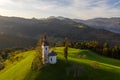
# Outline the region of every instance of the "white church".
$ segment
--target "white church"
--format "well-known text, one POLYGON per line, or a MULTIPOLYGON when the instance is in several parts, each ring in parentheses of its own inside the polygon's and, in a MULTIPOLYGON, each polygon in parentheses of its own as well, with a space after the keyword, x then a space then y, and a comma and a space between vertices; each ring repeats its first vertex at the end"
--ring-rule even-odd
POLYGON ((50 51, 49 46, 49 44, 46 39, 46 36, 44 36, 42 44, 42 60, 43 64, 49 63, 50 64, 56 64, 57 60, 57 55, 54 51, 50 51))

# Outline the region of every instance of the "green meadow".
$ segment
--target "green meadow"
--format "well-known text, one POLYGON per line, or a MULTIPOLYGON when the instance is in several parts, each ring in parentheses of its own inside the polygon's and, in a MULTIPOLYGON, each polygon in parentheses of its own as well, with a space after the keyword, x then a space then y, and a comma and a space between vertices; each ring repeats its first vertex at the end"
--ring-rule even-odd
POLYGON ((64 54, 63 51, 64 47, 55 47, 57 48, 52 48, 57 54, 57 63, 53 65, 52 64, 48 64, 44 66, 44 67, 39 70, 31 70, 31 66, 33 58, 36 53, 34 50, 21 53, 16 55, 17 56, 22 56, 22 58, 18 61, 13 62, 15 63, 10 63, 6 60, 7 67, 0 71, 0 80, 120 80, 120 60, 119 60, 108 58, 98 55, 95 53, 91 51, 87 50, 83 50, 71 48, 68 49, 68 61, 66 62, 64 58, 64 54))

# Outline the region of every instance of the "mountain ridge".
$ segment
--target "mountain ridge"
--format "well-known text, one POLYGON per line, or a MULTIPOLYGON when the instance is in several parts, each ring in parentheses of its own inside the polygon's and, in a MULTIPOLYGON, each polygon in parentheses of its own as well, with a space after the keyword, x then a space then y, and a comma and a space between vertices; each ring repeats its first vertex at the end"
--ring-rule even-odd
POLYGON ((96 28, 103 29, 116 33, 120 33, 120 17, 114 17, 112 18, 97 18, 85 20, 75 19, 73 19, 74 21, 80 23, 78 22, 83 23, 90 26, 91 27, 96 28))
POLYGON ((69 40, 76 41, 80 41, 93 40, 97 40, 101 42, 107 42, 112 45, 116 45, 120 44, 120 34, 114 33, 111 32, 103 29, 99 29, 93 28, 88 25, 85 24, 81 22, 81 23, 76 22, 71 19, 62 17, 57 17, 59 18, 54 17, 43 19, 38 19, 34 18, 30 19, 26 19, 17 17, 8 17, 0 16, 0 34, 5 34, 14 36, 23 37, 30 39, 38 39, 40 35, 41 35, 46 32, 49 37, 53 37, 55 39, 60 39, 56 41, 59 41, 61 39, 65 39, 63 38, 68 37, 69 40))

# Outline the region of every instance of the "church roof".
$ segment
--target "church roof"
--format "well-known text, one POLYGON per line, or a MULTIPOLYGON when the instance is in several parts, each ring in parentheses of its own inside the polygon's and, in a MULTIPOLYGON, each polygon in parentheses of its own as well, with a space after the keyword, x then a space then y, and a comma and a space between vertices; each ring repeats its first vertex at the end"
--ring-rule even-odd
POLYGON ((44 46, 48 46, 49 44, 45 39, 42 44, 44 46))
POLYGON ((50 56, 56 56, 57 54, 53 51, 52 51, 47 55, 50 56))
POLYGON ((49 44, 47 41, 47 36, 45 35, 44 34, 43 41, 42 45, 44 46, 48 46, 49 44))

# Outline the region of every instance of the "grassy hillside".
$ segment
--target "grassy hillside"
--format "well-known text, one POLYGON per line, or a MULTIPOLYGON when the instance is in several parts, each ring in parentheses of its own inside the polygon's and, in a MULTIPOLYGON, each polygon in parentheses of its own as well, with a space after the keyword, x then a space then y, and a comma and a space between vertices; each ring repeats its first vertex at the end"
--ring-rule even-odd
MULTIPOLYGON (((12 63, 14 64, 9 64, 9 66, 7 66, 4 70, 0 71, 0 80, 9 80, 7 79, 12 80, 24 80, 24 78, 26 75, 30 70, 31 65, 33 57, 33 54, 36 52, 32 51, 27 52, 23 53, 22 53, 16 56, 21 56, 22 58, 22 60, 12 63)), ((6 61, 6 63, 11 63, 7 61, 6 61)))
POLYGON ((34 57, 35 51, 30 51, 26 52, 16 55, 17 56, 23 56, 23 58, 19 61, 17 61, 10 65, 5 68, 4 70, 0 71, 0 80, 35 80, 120 80, 120 61, 118 60, 108 58, 100 56, 88 50, 81 50, 77 49, 69 48, 69 53, 68 62, 67 64, 63 56, 63 47, 52 48, 57 53, 58 59, 58 60, 57 64, 53 65, 47 65, 43 68, 40 70, 31 70, 31 64, 34 57))

